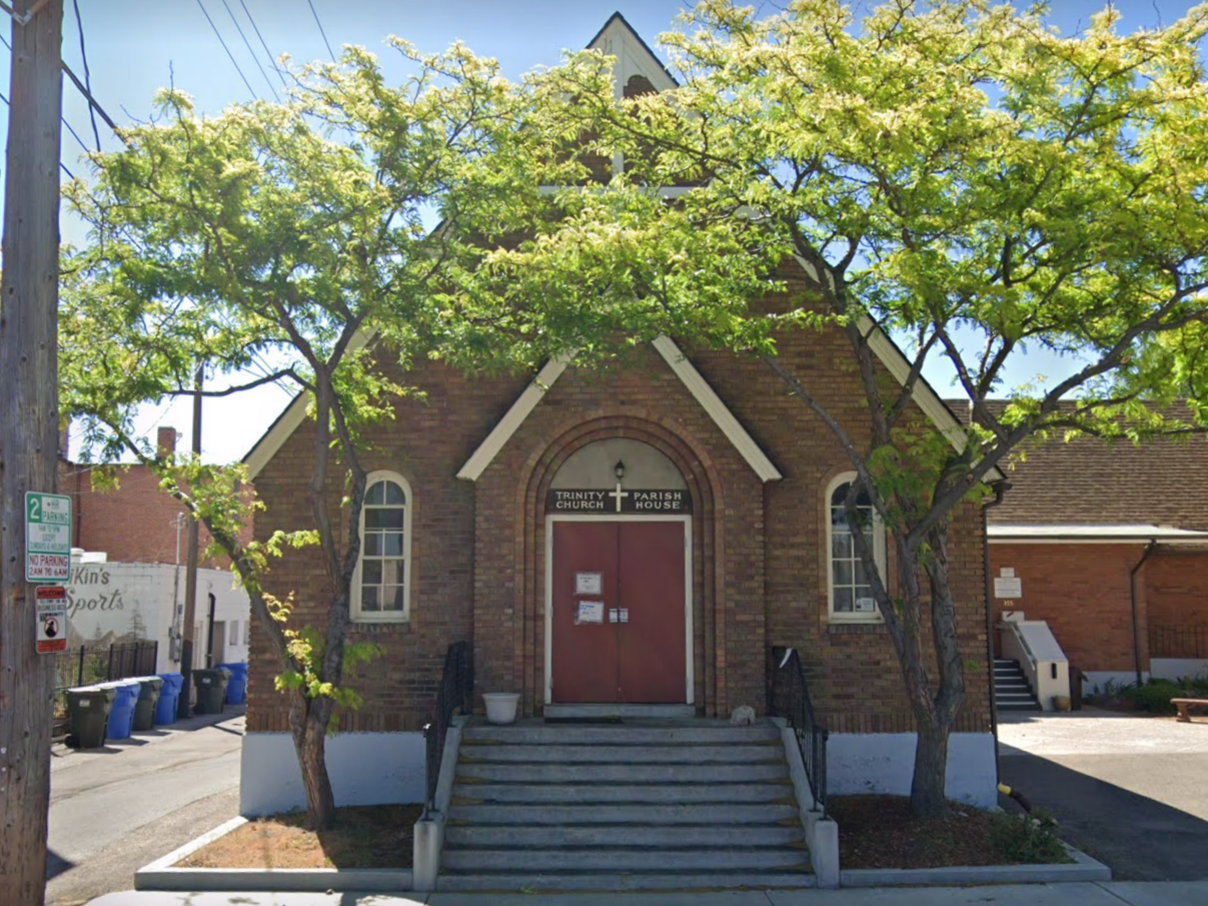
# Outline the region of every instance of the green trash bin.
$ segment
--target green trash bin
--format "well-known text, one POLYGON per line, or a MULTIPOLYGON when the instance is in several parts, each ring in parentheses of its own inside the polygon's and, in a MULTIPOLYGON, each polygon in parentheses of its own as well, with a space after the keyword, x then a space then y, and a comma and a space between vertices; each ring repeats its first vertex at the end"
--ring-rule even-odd
POLYGON ((133 731, 148 731, 153 729, 156 708, 164 680, 158 676, 143 676, 134 678, 140 683, 140 694, 135 706, 133 722, 133 731))
POLYGON ((106 729, 111 706, 116 695, 116 688, 88 687, 69 688, 66 693, 71 732, 67 740, 68 744, 78 748, 98 748, 104 745, 106 738, 106 729))
POLYGON ((197 693, 196 713, 201 714, 222 714, 226 690, 226 680, 223 669, 196 669, 192 671, 193 682, 197 693))

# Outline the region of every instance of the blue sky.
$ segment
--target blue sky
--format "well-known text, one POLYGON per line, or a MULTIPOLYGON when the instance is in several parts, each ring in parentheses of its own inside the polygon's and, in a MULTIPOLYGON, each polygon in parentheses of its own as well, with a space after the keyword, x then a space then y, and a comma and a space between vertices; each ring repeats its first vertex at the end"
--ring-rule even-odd
MULTIPOLYGON (((308 0, 115 0, 78 0, 94 94, 119 125, 149 117, 154 91, 171 83, 193 95, 201 112, 217 112, 227 104, 251 99, 248 83, 258 96, 271 99, 270 81, 281 87, 248 17, 248 10, 273 57, 287 52, 298 63, 329 56, 308 0), (204 7, 243 73, 237 71, 203 12, 204 7), (251 54, 232 21, 233 12, 255 54, 251 54)), ((619 11, 655 50, 658 33, 669 29, 685 4, 671 0, 365 0, 311 0, 327 39, 338 54, 341 44, 359 44, 381 52, 388 74, 394 65, 382 42, 385 35, 398 34, 427 51, 439 51, 458 38, 478 53, 496 57, 509 77, 538 66, 556 64, 563 49, 584 47, 614 11, 619 11)), ((289 401, 284 390, 269 387, 244 400, 206 401, 203 452, 210 461, 240 459, 289 401)), ((1192 5, 1188 0, 1116 0, 1126 30, 1174 21, 1192 5)), ((1104 2, 1054 0, 1050 19, 1065 32, 1077 29, 1104 2)), ((69 82, 64 82, 64 117, 86 145, 94 144, 86 103, 69 82)), ((190 444, 188 404, 145 411, 141 427, 152 436, 156 426, 171 425, 183 432, 182 445, 190 444)), ((81 79, 85 77, 73 4, 66 2, 62 57, 81 79)), ((1036 354, 1014 378, 1021 383, 1038 374, 1057 375, 1066 365, 1036 354)), ((65 130, 62 162, 79 176, 85 173, 80 144, 65 130)), ((63 240, 77 244, 85 240, 79 225, 63 219, 63 240)), ((112 149, 116 142, 98 119, 103 147, 112 149)), ((945 375, 930 374, 940 393, 947 395, 945 375)), ((0 86, 8 97, 7 65, 0 68, 0 86)), ((753 2, 763 10, 774 12, 781 4, 753 2)))

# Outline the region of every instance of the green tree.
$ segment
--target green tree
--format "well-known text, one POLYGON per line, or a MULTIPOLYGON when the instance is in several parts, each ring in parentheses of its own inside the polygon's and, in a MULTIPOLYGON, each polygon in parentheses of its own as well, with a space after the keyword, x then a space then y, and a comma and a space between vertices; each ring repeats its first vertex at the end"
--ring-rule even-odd
POLYGON ((587 63, 564 71, 563 135, 592 135, 591 151, 626 164, 607 186, 559 193, 562 219, 516 211, 526 241, 496 248, 462 287, 467 296, 509 312, 538 292, 544 302, 532 319, 563 324, 602 303, 639 334, 663 328, 688 340, 763 357, 796 397, 831 429, 858 475, 845 504, 854 522, 856 495, 864 491, 890 533, 896 576, 881 574, 862 532, 853 535, 898 659, 918 732, 911 801, 920 816, 942 813, 948 738, 965 696, 965 660, 955 627, 958 607, 950 585, 949 524, 961 501, 987 499, 996 474, 1030 443, 1082 434, 1132 440, 1195 428, 1164 417, 1152 404, 1203 390, 1207 276, 1208 104, 1201 53, 1208 8, 1200 5, 1166 28, 1121 35, 1116 11, 1104 10, 1079 36, 1062 37, 1046 23, 1043 6, 1024 11, 980 0, 885 2, 859 20, 837 0, 798 0, 766 19, 723 0, 704 0, 664 42, 679 89, 622 101, 583 74, 587 63), (847 424, 819 402, 809 376, 775 357, 777 336, 807 328, 842 331, 867 402, 867 424, 847 424), (920 431, 914 392, 928 363, 943 359, 973 414, 967 440, 954 446, 936 432, 920 431), (1008 387, 1006 369, 1032 348, 1070 357, 1072 374, 1049 384, 1008 387), (875 352, 888 341, 884 329, 901 339, 910 366, 891 377, 875 352), (796 298, 777 292, 786 265, 801 268, 810 290, 796 298))
POLYGON ((306 792, 309 825, 330 827, 335 811, 323 744, 340 707, 359 704, 348 670, 376 649, 348 643, 350 585, 360 552, 360 514, 366 483, 360 431, 391 412, 391 399, 409 390, 390 378, 438 337, 453 338, 457 332, 426 328, 452 318, 441 290, 451 272, 471 267, 480 249, 466 241, 506 198, 540 199, 535 184, 508 179, 525 167, 516 124, 535 103, 541 83, 516 87, 499 78, 496 66, 456 46, 443 56, 421 57, 404 42, 391 40, 416 73, 397 87, 386 86, 376 59, 364 50, 348 49, 340 65, 315 66, 296 73, 297 86, 289 103, 235 105, 214 118, 200 118, 182 92, 161 92, 156 121, 122 131, 125 150, 93 157, 94 179, 69 186, 68 203, 92 228, 91 244, 65 266, 61 372, 64 412, 84 424, 86 447, 94 454, 136 456, 207 528, 246 588, 259 629, 282 666, 277 686, 289 696, 289 722, 306 792), (314 425, 309 483, 310 525, 278 527, 265 542, 242 543, 240 535, 254 508, 240 491, 243 469, 208 465, 186 456, 162 460, 132 433, 133 414, 141 404, 191 392, 193 371, 199 361, 230 385, 206 393, 221 396, 277 380, 309 396, 314 425), (289 619, 294 591, 270 592, 269 559, 290 545, 317 544, 325 576, 321 590, 307 590, 327 604, 321 626, 295 626, 289 619), (495 179, 469 184, 462 174, 468 164, 489 153, 501 161, 495 179), (343 512, 331 500, 343 477, 343 512), (425 223, 441 217, 437 231, 425 223))

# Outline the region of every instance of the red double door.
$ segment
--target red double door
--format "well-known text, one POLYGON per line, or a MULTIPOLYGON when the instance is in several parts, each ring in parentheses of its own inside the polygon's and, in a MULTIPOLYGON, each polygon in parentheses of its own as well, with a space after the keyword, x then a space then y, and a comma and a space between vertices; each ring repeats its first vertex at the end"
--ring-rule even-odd
POLYGON ((555 703, 682 703, 686 702, 685 599, 686 523, 649 521, 557 521, 553 522, 552 664, 552 693, 555 703))

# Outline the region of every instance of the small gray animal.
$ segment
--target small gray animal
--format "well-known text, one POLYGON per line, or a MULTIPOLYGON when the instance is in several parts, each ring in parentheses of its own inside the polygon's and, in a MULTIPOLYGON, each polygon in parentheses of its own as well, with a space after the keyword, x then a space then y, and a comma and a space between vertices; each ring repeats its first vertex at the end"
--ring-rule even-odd
POLYGON ((756 714, 753 708, 747 705, 736 707, 731 715, 730 722, 732 725, 739 726, 751 725, 756 721, 756 714))

